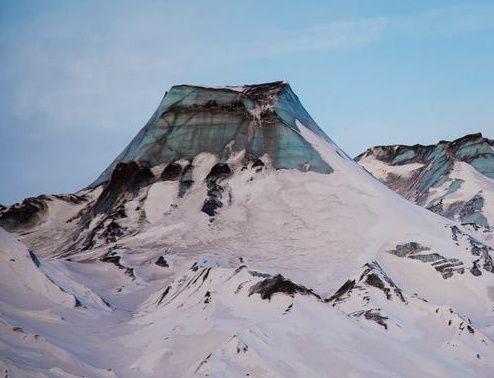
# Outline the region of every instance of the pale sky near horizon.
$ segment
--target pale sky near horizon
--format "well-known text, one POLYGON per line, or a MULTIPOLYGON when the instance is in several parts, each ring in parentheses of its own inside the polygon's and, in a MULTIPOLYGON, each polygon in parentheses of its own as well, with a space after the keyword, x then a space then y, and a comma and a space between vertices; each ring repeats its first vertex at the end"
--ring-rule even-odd
POLYGON ((38 194, 73 192, 93 181, 149 119, 167 89, 174 84, 189 83, 219 86, 287 80, 311 115, 335 142, 353 156, 375 144, 431 144, 443 139, 454 139, 476 131, 494 139, 494 1, 397 1, 393 0, 343 1, 74 1, 12 1, 0 0, 0 203, 9 204, 38 194))

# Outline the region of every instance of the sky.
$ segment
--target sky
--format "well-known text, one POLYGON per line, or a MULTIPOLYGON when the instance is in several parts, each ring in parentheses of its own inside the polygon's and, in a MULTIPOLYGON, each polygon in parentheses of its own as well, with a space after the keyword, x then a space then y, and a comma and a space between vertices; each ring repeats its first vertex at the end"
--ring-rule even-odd
POLYGON ((313 118, 337 144, 353 156, 374 145, 391 144, 433 144, 442 139, 451 140, 476 131, 494 139, 494 1, 411 1, 405 0, 287 1, 50 1, 0 0, 0 203, 10 204, 41 193, 71 193, 91 183, 130 141, 151 116, 168 88, 176 84, 232 85, 287 80, 313 118))

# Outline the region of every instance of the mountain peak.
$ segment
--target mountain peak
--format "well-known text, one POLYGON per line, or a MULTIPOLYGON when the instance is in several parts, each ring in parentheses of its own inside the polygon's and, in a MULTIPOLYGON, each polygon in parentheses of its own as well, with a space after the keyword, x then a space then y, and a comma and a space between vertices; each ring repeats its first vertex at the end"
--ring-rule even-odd
POLYGON ((171 88, 165 95, 158 108, 148 122, 124 150, 90 187, 95 187, 109 180, 117 164, 134 161, 148 167, 171 163, 183 159, 191 161, 199 154, 204 152, 213 154, 221 161, 227 161, 232 155, 244 154, 246 160, 267 159, 275 169, 289 169, 310 170, 322 173, 331 173, 332 169, 319 155, 317 151, 301 135, 299 128, 300 124, 327 141, 332 142, 308 114, 287 82, 277 81, 268 83, 227 87, 209 87, 193 85, 178 85, 171 88))
MULTIPOLYGON (((420 154, 429 153, 438 147, 452 151, 452 150, 456 150, 467 145, 478 144, 482 144, 494 146, 494 140, 485 137, 480 133, 471 133, 453 140, 441 140, 436 144, 425 145, 421 144, 407 145, 402 144, 386 145, 380 145, 371 147, 359 155, 355 157, 355 160, 359 160, 365 156, 375 155, 377 159, 385 159, 385 161, 392 160, 392 157, 400 155, 407 151, 414 151, 420 154)), ((400 164, 396 162, 393 164, 400 164)))
POLYGON ((286 87, 290 87, 287 81, 276 81, 272 82, 255 84, 248 84, 237 86, 224 86, 220 87, 199 85, 187 84, 180 84, 171 87, 170 91, 178 89, 180 90, 185 88, 192 89, 215 92, 220 92, 229 91, 244 95, 254 101, 261 103, 268 103, 273 101, 282 91, 286 87))
POLYGON ((467 134, 459 138, 455 139, 451 141, 443 140, 439 141, 438 145, 439 144, 460 145, 468 142, 477 141, 488 141, 493 142, 483 136, 482 133, 478 132, 480 133, 475 133, 467 134))

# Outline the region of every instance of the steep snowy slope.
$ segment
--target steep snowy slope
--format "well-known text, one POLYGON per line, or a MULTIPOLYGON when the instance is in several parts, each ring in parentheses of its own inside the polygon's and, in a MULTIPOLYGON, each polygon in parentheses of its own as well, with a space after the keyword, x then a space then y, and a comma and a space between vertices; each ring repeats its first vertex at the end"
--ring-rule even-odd
POLYGON ((75 330, 72 320, 80 308, 94 307, 108 311, 108 308, 101 299, 90 290, 67 277, 55 265, 51 266, 40 259, 12 236, 0 228, 0 369, 5 377, 40 376, 64 377, 73 374, 83 374, 89 376, 114 376, 103 369, 99 369, 86 362, 83 356, 89 346, 74 344, 73 336, 82 330, 75 330), (44 269, 51 271, 50 275, 45 274, 44 269))
POLYGON ((434 212, 463 223, 473 224, 483 227, 488 227, 494 225, 494 141, 483 137, 481 134, 472 134, 451 142, 441 141, 436 145, 424 146, 420 145, 410 146, 397 145, 393 146, 379 146, 371 148, 362 154, 356 157, 356 161, 376 177, 391 188, 409 200, 434 212))
MULTIPOLYGON (((412 377, 425 376, 489 377, 494 367, 494 283, 493 249, 481 233, 473 237, 465 227, 412 204, 385 187, 349 158, 315 124, 286 83, 279 82, 255 86, 216 88, 181 86, 172 88, 152 118, 120 156, 91 186, 72 196, 43 196, 2 211, 0 223, 38 253, 41 272, 57 287, 78 300, 65 309, 63 299, 51 299, 53 309, 64 308, 64 317, 77 326, 53 328, 35 324, 38 333, 85 365, 63 369, 76 375, 88 369, 118 376, 331 376, 412 377)), ((37 354, 29 362, 14 360, 8 348, 0 354, 9 369, 31 369, 38 358, 40 374, 50 374, 46 357, 37 354)), ((23 326, 25 318, 14 314, 9 319, 23 326)))

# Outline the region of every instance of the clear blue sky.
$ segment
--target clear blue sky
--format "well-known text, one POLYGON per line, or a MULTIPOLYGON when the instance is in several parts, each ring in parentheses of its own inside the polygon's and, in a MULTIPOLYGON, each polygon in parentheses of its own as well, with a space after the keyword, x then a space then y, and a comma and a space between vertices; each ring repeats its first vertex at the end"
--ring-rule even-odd
POLYGON ((395 1, 217 1, 38 1, 2 0, 0 6, 0 203, 12 203, 25 197, 45 193, 72 192, 92 182, 146 122, 169 87, 179 83, 230 85, 287 79, 317 123, 352 156, 372 145, 430 143, 479 131, 494 139, 494 1, 395 1))

